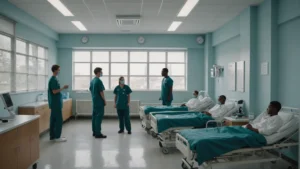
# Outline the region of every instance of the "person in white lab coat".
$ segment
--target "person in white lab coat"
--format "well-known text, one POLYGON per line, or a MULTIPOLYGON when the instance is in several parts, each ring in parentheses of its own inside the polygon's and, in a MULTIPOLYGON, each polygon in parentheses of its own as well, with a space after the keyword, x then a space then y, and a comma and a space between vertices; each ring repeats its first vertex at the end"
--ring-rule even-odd
POLYGON ((218 100, 218 104, 217 104, 207 112, 208 111, 204 111, 203 113, 214 118, 214 119, 218 119, 219 118, 224 117, 224 116, 228 111, 226 106, 225 105, 226 100, 226 96, 222 95, 220 96, 219 96, 218 100))
POLYGON ((271 135, 277 131, 283 124, 282 120, 278 114, 281 108, 281 103, 277 101, 271 101, 269 105, 267 111, 259 115, 252 123, 245 125, 246 128, 255 132, 266 136, 271 135))

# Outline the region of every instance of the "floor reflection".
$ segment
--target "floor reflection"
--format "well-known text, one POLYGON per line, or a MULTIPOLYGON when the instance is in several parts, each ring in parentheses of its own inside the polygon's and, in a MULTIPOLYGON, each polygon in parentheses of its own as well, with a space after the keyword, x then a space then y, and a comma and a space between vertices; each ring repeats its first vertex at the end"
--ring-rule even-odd
POLYGON ((104 167, 119 167, 119 162, 117 162, 116 158, 118 154, 118 150, 104 150, 106 151, 102 151, 102 156, 104 160, 104 167))
POLYGON ((142 148, 134 148, 130 149, 131 162, 130 160, 129 165, 130 168, 137 167, 144 167, 142 168, 146 167, 146 165, 144 157, 144 149, 142 148))
POLYGON ((91 167, 91 154, 90 150, 76 150, 75 153, 75 167, 78 168, 87 168, 91 167))
POLYGON ((44 168, 45 169, 52 169, 51 165, 50 164, 46 164, 44 168))

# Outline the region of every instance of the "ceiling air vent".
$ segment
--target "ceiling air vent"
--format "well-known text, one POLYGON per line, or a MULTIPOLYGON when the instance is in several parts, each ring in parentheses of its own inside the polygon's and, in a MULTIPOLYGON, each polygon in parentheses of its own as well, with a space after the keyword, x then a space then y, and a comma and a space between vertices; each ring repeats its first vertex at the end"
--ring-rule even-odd
POLYGON ((140 15, 117 15, 116 18, 116 22, 118 27, 134 26, 138 26, 140 23, 140 15))

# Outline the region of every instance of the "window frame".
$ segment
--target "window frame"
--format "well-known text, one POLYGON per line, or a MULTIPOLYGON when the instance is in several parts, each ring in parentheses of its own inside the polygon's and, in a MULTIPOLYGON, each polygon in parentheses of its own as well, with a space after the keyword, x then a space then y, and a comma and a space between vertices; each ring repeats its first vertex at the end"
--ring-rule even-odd
POLYGON ((21 55, 26 57, 26 66, 27 72, 25 73, 21 73, 16 71, 16 67, 15 66, 14 71, 13 75, 15 80, 17 74, 27 75, 27 77, 26 90, 17 90, 16 85, 16 83, 14 83, 14 91, 11 92, 15 93, 19 93, 45 91, 47 90, 47 81, 49 74, 48 66, 49 62, 48 53, 49 51, 47 47, 43 46, 33 42, 17 37, 15 39, 15 58, 14 65, 16 65, 16 57, 17 55, 21 55), (25 43, 26 45, 26 54, 17 52, 17 41, 21 41, 25 43), (36 61, 35 68, 36 66, 36 73, 30 73, 29 70, 29 58, 34 58, 36 61), (36 89, 29 89, 29 84, 28 77, 30 76, 35 76, 37 81, 36 84, 36 89), (39 60, 44 60, 45 64, 45 73, 43 74, 39 74, 38 70, 38 64, 39 60), (39 89, 39 85, 38 78, 39 76, 43 76, 45 79, 45 88, 43 89, 39 89), (38 47, 40 47, 44 48, 44 58, 40 58, 38 55, 38 47), (30 55, 29 52, 29 48, 30 44, 36 46, 34 53, 34 55, 30 55))
POLYGON ((157 49, 153 48, 149 49, 106 49, 102 48, 104 49, 73 49, 72 54, 72 91, 79 92, 85 91, 86 90, 75 89, 74 78, 82 76, 86 77, 89 75, 75 75, 75 64, 78 63, 89 63, 90 65, 90 80, 94 77, 92 64, 96 63, 101 64, 109 64, 109 72, 108 74, 104 74, 104 77, 108 77, 108 88, 106 85, 105 87, 107 91, 112 91, 115 89, 111 88, 111 77, 120 77, 121 75, 111 75, 111 64, 119 63, 122 64, 127 64, 127 75, 123 75, 123 76, 128 77, 128 81, 125 83, 130 85, 130 77, 146 77, 147 79, 147 89, 133 89, 136 91, 160 91, 160 89, 150 89, 150 80, 149 82, 150 77, 161 77, 161 75, 150 75, 149 73, 150 69, 150 65, 151 63, 156 64, 164 64, 166 68, 167 66, 168 68, 168 64, 184 64, 184 75, 171 75, 171 77, 184 77, 185 86, 183 90, 179 90, 173 89, 173 91, 188 91, 187 84, 187 75, 188 55, 187 50, 186 48, 162 49, 157 49), (147 74, 145 75, 130 75, 130 64, 146 64, 147 66, 147 74), (112 62, 111 59, 111 52, 117 52, 127 51, 128 61, 126 62, 112 62), (131 57, 130 56, 130 52, 146 52, 147 54, 147 61, 145 62, 130 62, 131 57), (184 62, 168 62, 168 52, 184 52, 184 62), (79 52, 81 51, 90 52, 90 61, 88 62, 75 62, 74 60, 75 52, 79 52), (107 62, 93 62, 93 52, 108 52, 109 54, 109 61, 107 62), (150 62, 150 52, 164 52, 166 53, 166 57, 165 62, 150 62))
POLYGON ((49 60, 48 56, 49 52, 48 48, 42 45, 26 40, 16 36, 16 32, 15 25, 16 27, 16 22, 7 17, 0 14, 0 19, 2 19, 6 20, 12 24, 13 28, 12 34, 10 33, 5 32, 1 31, 0 32, 1 35, 9 37, 11 40, 11 45, 10 43, 11 50, 1 49, 0 50, 6 52, 10 53, 11 61, 10 65, 11 69, 8 71, 0 71, 0 73, 8 73, 10 76, 10 85, 9 90, 4 92, 8 92, 12 94, 27 93, 31 92, 46 91, 47 89, 47 81, 49 72, 48 68, 49 60), (39 84, 37 79, 37 85, 36 89, 32 90, 28 90, 28 74, 29 76, 28 69, 28 57, 29 53, 28 49, 29 43, 34 45, 37 46, 36 51, 36 56, 29 56, 31 57, 35 57, 37 61, 36 68, 38 72, 38 60, 41 59, 45 61, 45 73, 40 75, 37 71, 36 77, 43 76, 45 77, 45 88, 43 89, 39 89, 39 84), (26 57, 27 71, 27 77, 26 90, 16 90, 17 88, 16 84, 17 86, 16 80, 17 74, 22 74, 24 75, 26 73, 18 72, 16 70, 16 63, 17 55, 21 55, 26 57), (26 54, 17 52, 17 40, 22 41, 26 43, 26 54), (45 54, 45 58, 39 58, 38 55, 38 47, 40 47, 44 48, 45 54))
POLYGON ((12 63, 16 63, 14 61, 15 57, 14 54, 15 56, 14 48, 15 42, 14 44, 15 36, 10 34, 9 34, 5 32, 0 31, 0 34, 4 36, 9 37, 11 40, 11 50, 1 49, 0 50, 1 52, 5 52, 10 53, 10 55, 11 59, 10 57, 11 66, 10 64, 11 70, 9 71, 0 71, 0 73, 6 74, 4 73, 10 74, 10 84, 9 84, 10 86, 8 91, 5 92, 12 92, 12 91, 14 87, 14 75, 13 77, 14 71, 13 71, 15 66, 16 65, 12 63))

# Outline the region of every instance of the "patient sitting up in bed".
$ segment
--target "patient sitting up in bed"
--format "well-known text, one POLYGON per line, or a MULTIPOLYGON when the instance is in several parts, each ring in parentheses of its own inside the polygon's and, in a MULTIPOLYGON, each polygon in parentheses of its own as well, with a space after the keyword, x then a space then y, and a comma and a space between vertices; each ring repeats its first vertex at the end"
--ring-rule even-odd
POLYGON ((204 112, 203 113, 214 118, 219 118, 224 116, 228 111, 226 106, 225 105, 226 100, 226 96, 222 95, 220 96, 219 96, 218 100, 219 104, 216 105, 207 112, 206 111, 204 112))
POLYGON ((188 102, 181 105, 181 107, 192 107, 192 106, 200 103, 199 98, 198 100, 198 95, 199 93, 196 89, 193 93, 193 98, 188 101, 188 102))
POLYGON ((266 112, 260 114, 254 121, 249 124, 245 125, 244 127, 255 132, 266 136, 271 135, 277 131, 283 124, 282 120, 278 114, 281 108, 281 106, 280 102, 276 101, 271 101, 266 112))

